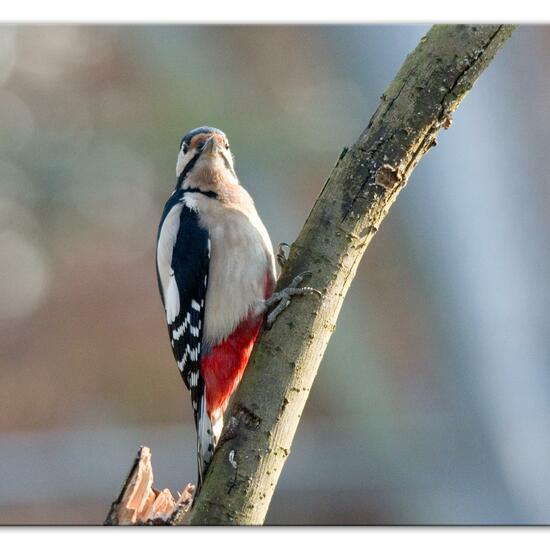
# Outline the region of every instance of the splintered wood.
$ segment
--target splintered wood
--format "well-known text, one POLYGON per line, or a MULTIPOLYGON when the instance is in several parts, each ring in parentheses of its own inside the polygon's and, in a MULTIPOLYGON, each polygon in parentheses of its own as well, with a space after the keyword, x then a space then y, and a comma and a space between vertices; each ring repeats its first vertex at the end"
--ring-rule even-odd
POLYGON ((118 498, 113 504, 104 525, 166 525, 171 523, 171 519, 178 513, 186 513, 192 504, 195 487, 191 483, 187 485, 177 500, 173 497, 169 489, 159 490, 153 488, 153 472, 151 462, 151 453, 149 447, 141 447, 139 451, 129 474, 118 498))

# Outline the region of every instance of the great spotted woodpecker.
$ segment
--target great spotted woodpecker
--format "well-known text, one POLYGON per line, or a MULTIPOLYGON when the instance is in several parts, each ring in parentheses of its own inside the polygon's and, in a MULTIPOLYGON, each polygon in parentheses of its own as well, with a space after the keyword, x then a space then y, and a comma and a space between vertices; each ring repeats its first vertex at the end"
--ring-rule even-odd
POLYGON ((174 355, 185 384, 190 392, 197 434, 198 492, 223 427, 223 415, 231 395, 241 379, 268 307, 279 302, 267 319, 271 324, 278 313, 288 305, 291 296, 315 291, 307 287, 296 288, 303 278, 303 274, 294 279, 290 287, 274 294, 276 270, 273 248, 267 231, 258 215, 251 197, 239 183, 228 141, 223 131, 210 127, 200 127, 186 134, 181 141, 176 167, 177 185, 164 208, 158 232, 156 257, 157 277, 174 355))

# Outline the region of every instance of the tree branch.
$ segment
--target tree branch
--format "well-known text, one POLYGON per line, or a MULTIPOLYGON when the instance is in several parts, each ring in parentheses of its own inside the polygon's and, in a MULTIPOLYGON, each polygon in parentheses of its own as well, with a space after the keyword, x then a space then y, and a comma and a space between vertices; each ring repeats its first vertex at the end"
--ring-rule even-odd
POLYGON ((423 156, 436 142, 436 136, 440 129, 449 127, 452 113, 512 32, 513 26, 493 25, 461 26, 434 26, 405 61, 396 77, 382 97, 379 107, 355 144, 342 152, 291 251, 277 288, 283 288, 299 271, 312 270, 312 276, 308 284, 323 291, 323 300, 312 296, 295 299, 269 332, 264 331, 256 345, 250 363, 226 417, 226 427, 201 491, 189 514, 176 516, 174 523, 205 524, 262 524, 281 471, 289 454, 293 438, 308 395, 346 294, 365 250, 411 173, 423 156))

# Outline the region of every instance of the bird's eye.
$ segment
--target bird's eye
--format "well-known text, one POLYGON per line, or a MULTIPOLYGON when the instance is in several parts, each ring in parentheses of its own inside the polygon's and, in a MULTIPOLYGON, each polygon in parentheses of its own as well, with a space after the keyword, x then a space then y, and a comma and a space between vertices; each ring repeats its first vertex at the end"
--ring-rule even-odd
POLYGON ((196 144, 196 148, 198 149, 202 149, 205 143, 205 142, 206 141, 202 140, 200 141, 196 144))
POLYGON ((229 147, 229 143, 227 141, 225 144, 225 147, 228 151, 229 147))
POLYGON ((188 150, 188 144, 184 142, 183 142, 181 146, 181 151, 184 153, 182 154, 186 154, 188 150))

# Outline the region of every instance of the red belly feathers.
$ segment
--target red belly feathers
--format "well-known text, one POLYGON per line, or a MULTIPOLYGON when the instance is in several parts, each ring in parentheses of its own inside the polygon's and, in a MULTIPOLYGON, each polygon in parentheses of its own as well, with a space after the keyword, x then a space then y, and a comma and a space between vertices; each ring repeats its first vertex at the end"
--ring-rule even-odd
MULTIPOLYGON (((208 354, 202 357, 200 369, 206 388, 207 408, 209 416, 215 421, 223 415, 230 397, 241 379, 251 354, 256 339, 263 323, 264 315, 256 316, 250 316, 242 322, 238 326, 232 334, 219 344, 210 350, 208 354)), ((274 283, 270 276, 266 277, 265 294, 266 299, 270 297, 274 288, 274 283)))

